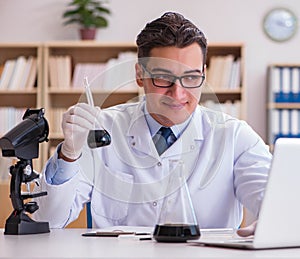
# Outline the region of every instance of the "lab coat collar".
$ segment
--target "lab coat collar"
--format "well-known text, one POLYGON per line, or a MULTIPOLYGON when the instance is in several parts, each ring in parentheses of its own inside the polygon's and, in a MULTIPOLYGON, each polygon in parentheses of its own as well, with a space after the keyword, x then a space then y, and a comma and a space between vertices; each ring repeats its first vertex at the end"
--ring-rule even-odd
POLYGON ((141 101, 138 106, 132 114, 127 133, 127 137, 131 146, 135 150, 155 157, 158 156, 155 146, 152 140, 148 125, 146 121, 145 116, 143 110, 145 103, 144 101, 141 101))
MULTIPOLYGON (((154 157, 159 158, 157 151, 153 142, 151 136, 145 117, 143 110, 143 105, 145 105, 145 100, 139 103, 137 108, 132 115, 131 119, 127 133, 127 136, 131 145, 134 150, 150 155, 154 157)), ((176 142, 160 156, 163 157, 178 155, 184 153, 193 151, 199 145, 195 142, 203 140, 203 136, 202 119, 201 110, 197 107, 194 115, 186 129, 176 142)))

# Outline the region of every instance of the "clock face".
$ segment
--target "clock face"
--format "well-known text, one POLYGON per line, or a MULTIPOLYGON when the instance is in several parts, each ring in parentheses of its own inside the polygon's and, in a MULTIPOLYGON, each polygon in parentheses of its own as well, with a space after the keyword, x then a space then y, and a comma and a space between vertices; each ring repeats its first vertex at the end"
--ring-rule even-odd
POLYGON ((283 8, 276 8, 268 12, 265 17, 263 23, 264 30, 267 36, 271 39, 275 41, 282 42, 287 40, 294 36, 296 32, 297 28, 297 21, 296 17, 290 10, 283 8))

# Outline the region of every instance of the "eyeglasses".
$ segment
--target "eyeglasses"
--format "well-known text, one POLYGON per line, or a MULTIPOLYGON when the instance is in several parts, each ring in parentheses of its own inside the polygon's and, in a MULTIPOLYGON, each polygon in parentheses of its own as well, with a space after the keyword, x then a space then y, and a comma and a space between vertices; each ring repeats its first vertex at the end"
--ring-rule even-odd
POLYGON ((145 71, 149 74, 152 80, 153 85, 157 87, 163 88, 167 88, 172 87, 175 83, 177 79, 178 79, 182 87, 187 88, 197 88, 201 87, 205 79, 205 75, 197 75, 193 74, 189 75, 177 76, 171 74, 161 73, 153 73, 148 70, 145 66, 142 66, 145 71))

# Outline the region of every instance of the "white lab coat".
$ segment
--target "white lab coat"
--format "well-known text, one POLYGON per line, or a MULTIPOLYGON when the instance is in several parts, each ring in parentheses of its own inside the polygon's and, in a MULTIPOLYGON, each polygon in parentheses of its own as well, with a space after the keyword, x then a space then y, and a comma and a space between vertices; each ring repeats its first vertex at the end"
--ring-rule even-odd
MULTIPOLYGON (((91 200, 93 226, 98 228, 117 225, 153 226, 158 222, 163 200, 169 179, 169 159, 179 159, 183 161, 185 167, 184 171, 196 217, 197 222, 201 228, 239 227, 242 219, 242 204, 254 214, 258 214, 264 191, 271 159, 271 155, 261 138, 244 122, 231 117, 227 115, 198 106, 187 128, 174 144, 160 156, 156 152, 143 111, 144 101, 140 103, 124 104, 103 110, 101 122, 111 135, 112 139, 111 145, 93 150, 85 147, 81 157, 75 162, 69 163, 57 158, 57 153, 49 160, 45 167, 45 173, 52 176, 57 172, 67 171, 72 173, 73 177, 62 184, 54 185, 43 181, 41 188, 48 191, 48 195, 38 198, 39 209, 35 214, 36 219, 49 221, 51 227, 56 228, 64 227, 77 218, 85 203, 91 200)), ((182 206, 179 202, 173 212, 182 211, 182 206)))

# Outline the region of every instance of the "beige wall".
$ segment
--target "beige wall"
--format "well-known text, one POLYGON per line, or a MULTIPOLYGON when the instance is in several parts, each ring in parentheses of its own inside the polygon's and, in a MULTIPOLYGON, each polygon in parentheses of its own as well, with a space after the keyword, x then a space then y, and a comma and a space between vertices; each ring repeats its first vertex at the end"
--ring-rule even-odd
MULTIPOLYGON (((159 16, 164 12, 170 10, 180 12, 193 21, 205 32, 210 42, 232 42, 237 41, 246 43, 246 58, 248 95, 247 106, 248 122, 265 140, 266 134, 266 114, 265 110, 266 74, 266 68, 269 63, 278 62, 291 63, 300 63, 300 30, 292 40, 285 43, 276 43, 269 40, 264 34, 262 28, 262 19, 266 12, 272 8, 282 6, 292 9, 300 18, 300 0, 294 0, 208 0, 162 0, 108 0, 113 13, 110 19, 110 27, 101 31, 98 35, 98 40, 109 41, 134 41, 136 35, 142 28, 146 22, 159 16)), ((63 27, 61 16, 69 0, 0 0, 0 42, 15 41, 37 41, 60 40, 78 40, 78 35, 75 26, 63 27)))

